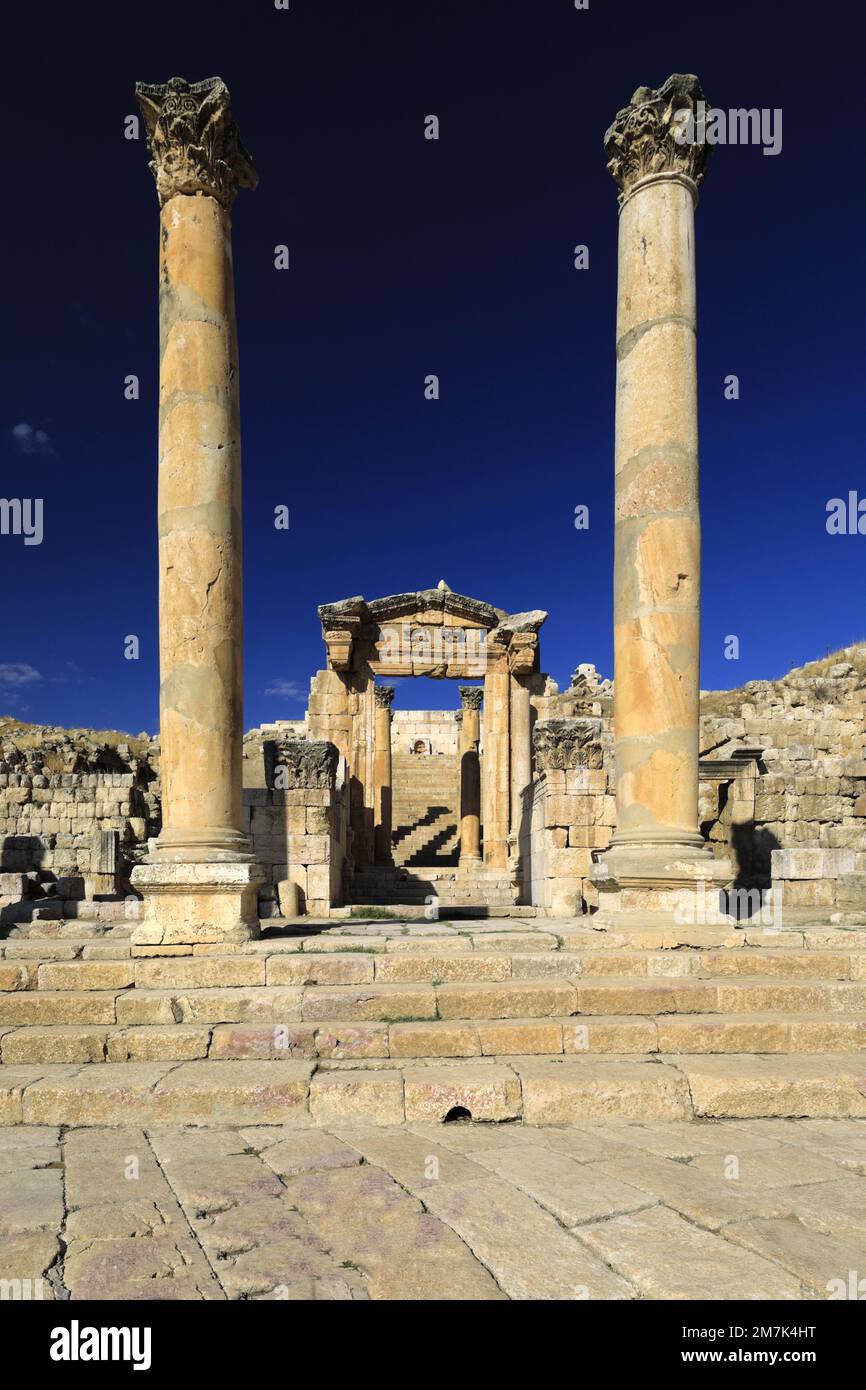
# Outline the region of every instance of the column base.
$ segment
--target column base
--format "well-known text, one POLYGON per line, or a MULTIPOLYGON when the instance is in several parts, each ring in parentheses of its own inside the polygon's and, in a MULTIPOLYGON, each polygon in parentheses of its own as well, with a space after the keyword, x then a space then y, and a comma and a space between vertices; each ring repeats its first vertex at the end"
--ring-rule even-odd
POLYGON ((144 912, 132 935, 132 944, 138 946, 237 942, 259 937, 258 890, 265 878, 264 870, 255 862, 185 862, 158 860, 138 865, 131 874, 131 883, 144 897, 144 912))
POLYGON ((598 893, 598 914, 618 914, 626 912, 665 913, 685 925, 722 924, 731 921, 720 901, 721 892, 732 885, 737 871, 729 860, 715 858, 700 835, 685 835, 678 841, 669 839, 650 842, 613 839, 610 847, 593 867, 590 878, 598 893))

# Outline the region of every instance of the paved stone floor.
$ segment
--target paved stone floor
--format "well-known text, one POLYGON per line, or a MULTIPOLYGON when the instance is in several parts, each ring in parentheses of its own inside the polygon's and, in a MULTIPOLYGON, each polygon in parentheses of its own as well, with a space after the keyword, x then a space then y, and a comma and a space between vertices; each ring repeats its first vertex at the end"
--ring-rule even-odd
POLYGON ((534 1129, 514 1124, 452 1124, 388 1127, 156 1129, 15 1127, 0 1129, 0 1275, 2 1296, 115 1300, 158 1299, 819 1299, 866 1294, 866 1120, 802 1120, 667 1123, 589 1122, 565 1128, 534 1129))

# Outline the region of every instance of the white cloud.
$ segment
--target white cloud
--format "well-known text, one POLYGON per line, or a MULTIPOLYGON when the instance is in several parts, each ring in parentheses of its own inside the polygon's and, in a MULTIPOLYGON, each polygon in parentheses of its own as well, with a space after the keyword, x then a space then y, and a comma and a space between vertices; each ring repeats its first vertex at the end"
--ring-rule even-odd
POLYGON ((265 696, 274 696, 289 700, 306 700, 308 692, 301 683, 291 680, 274 679, 269 686, 264 689, 265 696))
POLYGON ((14 449, 20 454, 32 456, 36 455, 44 457, 54 456, 55 451, 52 441, 46 432, 33 426, 26 422, 21 422, 12 427, 10 433, 14 449))
POLYGON ((33 667, 25 663, 0 663, 0 686, 11 688, 17 688, 35 683, 43 679, 42 675, 33 667))

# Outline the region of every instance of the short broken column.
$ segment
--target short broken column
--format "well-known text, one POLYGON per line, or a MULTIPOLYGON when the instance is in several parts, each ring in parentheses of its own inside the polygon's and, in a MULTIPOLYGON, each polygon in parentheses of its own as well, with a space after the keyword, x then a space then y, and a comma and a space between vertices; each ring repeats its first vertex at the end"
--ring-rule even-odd
POLYGON ((658 91, 641 87, 607 132, 605 143, 609 169, 620 187, 615 465, 614 702, 617 826, 611 845, 598 866, 597 885, 613 892, 613 906, 676 907, 678 891, 694 882, 728 878, 727 867, 713 860, 698 827, 700 581, 694 236, 694 211, 708 153, 705 143, 687 143, 685 118, 703 97, 696 77, 674 75, 658 91))
POLYGON ((145 896, 145 917, 134 933, 138 944, 207 942, 241 939, 258 933, 257 890, 264 874, 253 858, 243 819, 242 768, 243 717, 240 428, 237 351, 229 210, 239 186, 252 188, 258 179, 240 142, 226 87, 219 78, 192 84, 176 77, 163 85, 137 85, 136 92, 146 125, 160 207, 160 270, 159 592, 162 831, 149 858, 133 872, 132 882, 145 896))
POLYGON ((461 686, 459 690, 462 705, 459 741, 460 785, 460 842, 459 865, 462 869, 477 866, 480 862, 481 796, 480 761, 480 713, 484 691, 481 687, 461 686))
POLYGON ((393 862, 392 840, 392 808, 393 804, 391 727, 392 719, 391 705, 395 694, 395 688, 377 685, 374 690, 375 703, 374 756, 374 792, 375 802, 374 817, 375 861, 379 864, 389 864, 393 862))

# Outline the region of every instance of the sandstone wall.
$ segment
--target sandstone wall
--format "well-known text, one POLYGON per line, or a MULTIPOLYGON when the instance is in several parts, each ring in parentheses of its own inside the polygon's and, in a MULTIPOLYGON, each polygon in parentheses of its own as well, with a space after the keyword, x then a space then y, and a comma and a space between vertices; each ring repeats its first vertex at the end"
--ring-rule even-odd
POLYGON ((264 740, 261 750, 265 786, 244 789, 245 829, 251 836, 254 854, 266 872, 266 883, 260 891, 260 915, 271 916, 286 909, 290 897, 285 890, 290 883, 296 886, 299 913, 326 917, 331 906, 344 901, 344 872, 348 847, 348 807, 346 763, 334 745, 327 742, 279 738, 264 740))
MULTIPOLYGON (((777 681, 755 681, 731 692, 702 692, 700 814, 702 830, 718 857, 730 856, 738 868, 737 886, 771 891, 769 897, 789 907, 866 912, 866 646, 859 646, 791 672, 777 681)), ((587 879, 593 852, 607 848, 615 823, 611 692, 606 684, 600 685, 591 667, 583 667, 569 690, 538 701, 541 736, 558 722, 579 728, 595 720, 596 731, 583 750, 570 749, 578 762, 596 764, 601 776, 585 779, 580 765, 567 765, 570 753, 556 755, 560 766, 550 766, 550 750, 537 746, 529 862, 531 901, 553 913, 595 906, 595 891, 587 879)))
POLYGON ((134 740, 111 733, 47 729, 0 720, 0 920, 7 922, 42 916, 74 915, 83 900, 122 895, 129 891, 128 872, 146 854, 147 838, 159 829, 158 742, 143 735, 134 740))
POLYGON ((455 717, 456 711, 439 711, 393 710, 392 715, 392 750, 394 754, 408 754, 416 752, 416 744, 423 744, 423 752, 435 755, 455 755, 458 750, 458 724, 455 717))

